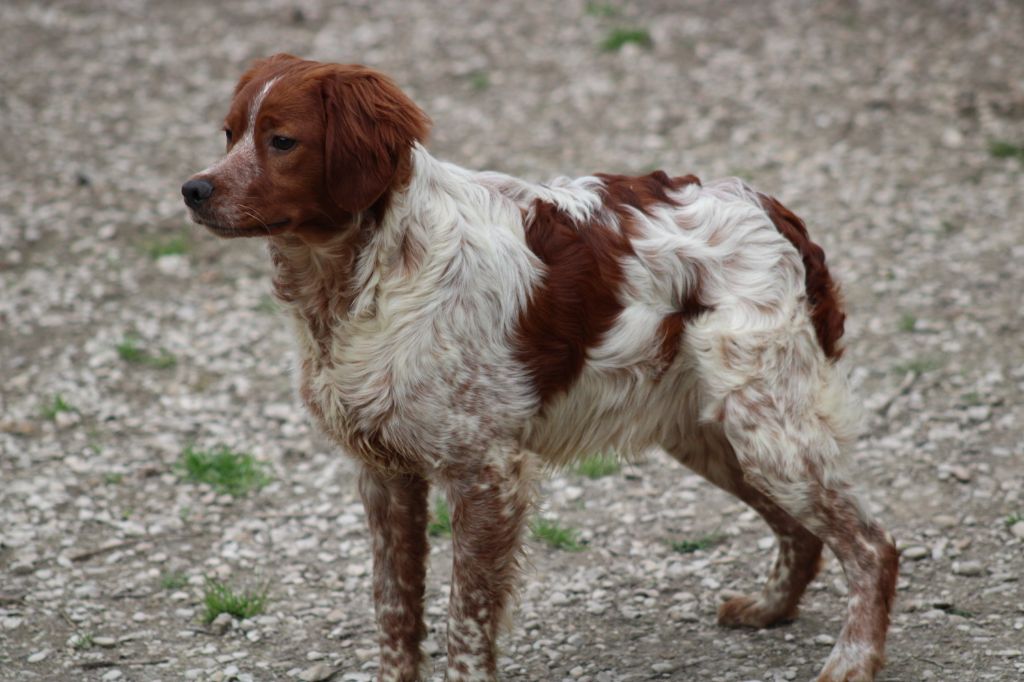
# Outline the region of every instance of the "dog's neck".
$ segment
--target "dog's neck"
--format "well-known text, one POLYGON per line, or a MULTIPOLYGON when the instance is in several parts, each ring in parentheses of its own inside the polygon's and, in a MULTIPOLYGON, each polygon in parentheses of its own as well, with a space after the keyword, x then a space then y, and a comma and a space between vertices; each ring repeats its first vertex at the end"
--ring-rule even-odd
POLYGON ((394 274, 409 274, 423 263, 428 245, 429 218, 421 214, 423 208, 432 205, 431 194, 439 191, 434 175, 445 173, 440 163, 418 144, 412 153, 412 169, 402 186, 390 189, 377 205, 360 214, 354 215, 347 224, 333 228, 335 234, 324 238, 325 230, 318 230, 316 240, 287 234, 269 238, 268 249, 274 269, 273 286, 276 297, 288 306, 325 352, 332 324, 355 315, 370 315, 374 313, 376 289, 382 279, 394 274))
POLYGON ((274 269, 273 288, 275 296, 287 306, 309 333, 321 350, 326 352, 332 318, 346 315, 354 295, 352 277, 359 250, 359 230, 351 230, 318 244, 311 244, 298 237, 286 235, 269 239, 268 249, 274 269))

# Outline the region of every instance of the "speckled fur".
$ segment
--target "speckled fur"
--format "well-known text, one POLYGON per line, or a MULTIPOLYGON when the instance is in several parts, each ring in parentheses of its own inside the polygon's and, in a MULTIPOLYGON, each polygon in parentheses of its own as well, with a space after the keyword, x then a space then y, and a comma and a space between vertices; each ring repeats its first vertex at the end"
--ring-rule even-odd
MULTIPOLYGON (((844 453, 855 432, 858 415, 837 356, 843 314, 820 252, 787 209, 732 179, 703 185, 694 178, 595 176, 538 185, 497 173, 475 173, 435 159, 416 141, 395 158, 402 178, 329 229, 278 229, 268 238, 278 296, 289 307, 299 344, 299 394, 323 431, 362 464, 361 490, 373 538, 375 603, 381 634, 380 680, 420 680, 427 490, 432 483, 445 490, 453 512, 453 584, 449 611, 447 679, 496 680, 496 640, 517 580, 522 530, 532 505, 536 465, 558 467, 590 452, 613 451, 629 457, 657 447, 757 509, 779 537, 779 555, 761 594, 724 603, 718 618, 723 625, 763 627, 795 616, 800 596, 817 570, 823 542, 839 557, 851 586, 847 620, 819 681, 871 680, 881 665, 898 564, 893 542, 861 505, 853 491, 844 453), (538 366, 559 369, 557 383, 538 375, 538 366), (582 265, 587 276, 559 266, 561 257, 582 265), (562 352, 573 355, 569 372, 556 364, 562 352), (575 319, 550 320, 552 310, 575 319)), ((426 120, 386 81, 361 68, 337 67, 344 77, 371 79, 396 121, 426 120)), ((247 173, 221 171, 247 159, 241 150, 233 162, 212 167, 205 176, 230 198, 247 173)), ((270 59, 276 79, 254 93, 288 87, 287 68, 296 63, 321 79, 319 66, 287 57, 270 59)), ((202 214, 208 225, 230 226, 240 209, 229 202, 202 214)))

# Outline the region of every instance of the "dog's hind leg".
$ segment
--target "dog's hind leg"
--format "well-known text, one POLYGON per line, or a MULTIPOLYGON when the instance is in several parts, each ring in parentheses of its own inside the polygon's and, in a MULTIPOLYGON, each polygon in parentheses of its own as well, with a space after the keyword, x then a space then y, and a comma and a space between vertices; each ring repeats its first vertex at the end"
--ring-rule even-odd
POLYGON ((373 595, 379 634, 380 658, 379 681, 384 682, 415 682, 421 679, 422 654, 421 643, 426 633, 423 617, 426 562, 429 550, 426 531, 428 510, 427 501, 429 486, 424 478, 411 475, 385 475, 364 467, 360 477, 359 487, 372 537, 373 559, 373 595))
MULTIPOLYGON (((730 444, 745 483, 769 499, 786 514, 827 544, 840 562, 850 587, 846 622, 818 680, 822 682, 870 682, 884 663, 884 648, 898 571, 898 555, 894 542, 857 499, 844 463, 843 444, 851 438, 853 421, 848 389, 839 369, 824 359, 809 332, 792 331, 778 335, 721 336, 705 350, 702 381, 705 394, 703 420, 719 426, 730 444)), ((725 606, 725 615, 741 608, 725 606)))
POLYGON ((775 560, 760 593, 756 595, 737 596, 723 603, 719 609, 718 624, 729 627, 766 627, 794 619, 797 615, 800 598, 819 570, 821 562, 822 541, 766 495, 745 481, 734 453, 720 432, 715 435, 711 427, 700 427, 700 438, 690 438, 688 446, 670 444, 666 448, 673 457, 720 488, 734 495, 758 512, 776 535, 778 548, 775 560))

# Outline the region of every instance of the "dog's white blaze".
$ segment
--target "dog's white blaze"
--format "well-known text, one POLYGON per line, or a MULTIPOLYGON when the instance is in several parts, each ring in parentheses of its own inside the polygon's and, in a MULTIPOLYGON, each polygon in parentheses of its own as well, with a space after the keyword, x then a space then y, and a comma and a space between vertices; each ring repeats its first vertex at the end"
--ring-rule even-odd
POLYGON ((250 183, 260 174, 260 168, 255 143, 255 125, 264 101, 277 79, 273 78, 265 83, 249 105, 246 127, 242 137, 225 156, 199 174, 214 177, 215 191, 222 197, 219 202, 218 219, 228 225, 238 224, 248 217, 240 209, 240 204, 250 183))

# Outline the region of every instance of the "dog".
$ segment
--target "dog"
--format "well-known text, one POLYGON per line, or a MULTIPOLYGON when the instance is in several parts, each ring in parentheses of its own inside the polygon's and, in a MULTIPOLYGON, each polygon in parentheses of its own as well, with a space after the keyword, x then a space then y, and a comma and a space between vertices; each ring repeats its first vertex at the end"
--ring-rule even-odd
POLYGON ((835 553, 850 584, 846 621, 817 681, 870 682, 881 667, 899 564, 894 541, 857 499, 845 454, 855 433, 858 410, 840 364, 844 316, 839 290, 803 222, 782 204, 733 178, 704 184, 693 176, 599 174, 538 184, 494 172, 475 172, 435 159, 424 146, 430 120, 387 76, 364 66, 317 63, 282 54, 255 62, 238 82, 225 124, 227 155, 181 187, 193 220, 220 237, 259 237, 267 241, 276 295, 290 311, 299 345, 299 397, 325 435, 356 459, 373 549, 373 592, 380 647, 379 680, 421 680, 429 486, 442 488, 451 506, 453 569, 447 632, 447 681, 496 680, 496 637, 517 581, 522 537, 534 497, 536 465, 558 466, 593 452, 637 453, 656 447, 757 510, 778 537, 778 555, 761 593, 725 600, 718 612, 720 625, 763 628, 795 617, 800 596, 818 571, 823 543, 835 553))

